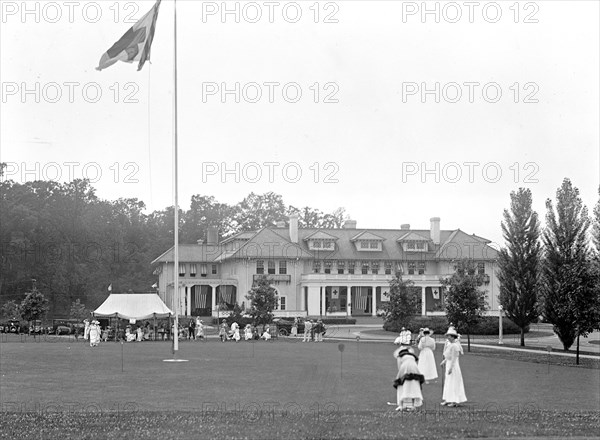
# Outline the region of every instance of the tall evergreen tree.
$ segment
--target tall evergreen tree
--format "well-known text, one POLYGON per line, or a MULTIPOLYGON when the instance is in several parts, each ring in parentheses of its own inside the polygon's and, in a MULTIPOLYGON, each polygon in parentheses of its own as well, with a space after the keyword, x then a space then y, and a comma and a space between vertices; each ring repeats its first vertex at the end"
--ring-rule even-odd
POLYGON ((532 195, 530 189, 520 188, 517 193, 511 191, 511 211, 504 210, 504 220, 501 225, 506 244, 506 248, 501 249, 499 255, 499 269, 498 278, 500 282, 500 301, 505 310, 507 315, 521 330, 521 346, 525 346, 525 328, 537 318, 538 273, 541 254, 540 233, 540 226, 537 213, 532 210, 532 195))
POLYGON ((253 318, 256 325, 267 324, 271 323, 274 316, 272 312, 278 307, 279 299, 276 289, 271 286, 271 280, 265 275, 258 278, 251 289, 246 296, 250 303, 250 314, 253 318))
POLYGON ((573 187, 570 179, 565 178, 557 193, 556 213, 551 200, 547 200, 546 228, 543 235, 544 249, 543 277, 544 313, 547 320, 553 324, 555 332, 561 341, 566 352, 580 336, 587 336, 588 332, 592 331, 597 317, 597 300, 594 294, 588 231, 590 224, 587 209, 583 204, 577 188, 573 187))
POLYGON ((483 276, 477 273, 475 264, 472 260, 466 259, 456 261, 456 271, 452 276, 439 281, 446 287, 444 294, 445 300, 446 314, 448 321, 454 323, 459 331, 466 330, 468 343, 468 351, 470 351, 470 336, 471 330, 480 320, 483 316, 487 308, 485 297, 485 291, 480 290, 480 286, 483 284, 483 276))

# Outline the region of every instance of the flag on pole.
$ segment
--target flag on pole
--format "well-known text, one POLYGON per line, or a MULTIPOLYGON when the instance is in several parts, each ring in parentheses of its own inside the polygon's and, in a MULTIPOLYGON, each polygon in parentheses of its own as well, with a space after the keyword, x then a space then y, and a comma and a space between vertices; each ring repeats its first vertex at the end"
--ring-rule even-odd
POLYGON ((144 64, 150 57, 150 51, 155 29, 158 12, 161 0, 157 0, 153 8, 139 20, 110 48, 103 54, 96 69, 100 71, 114 64, 119 60, 130 63, 134 61, 139 61, 137 71, 141 70, 144 64))
POLYGON ((112 284, 109 285, 107 290, 110 292, 112 292, 112 284))

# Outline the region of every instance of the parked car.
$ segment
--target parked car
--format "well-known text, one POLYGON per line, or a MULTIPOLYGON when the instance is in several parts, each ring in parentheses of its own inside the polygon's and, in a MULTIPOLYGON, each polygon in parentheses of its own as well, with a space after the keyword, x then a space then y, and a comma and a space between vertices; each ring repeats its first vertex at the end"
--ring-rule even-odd
POLYGON ((31 326, 29 329, 31 334, 40 334, 42 333, 44 328, 41 320, 35 320, 31 322, 31 326))
POLYGON ((15 319, 11 319, 13 320, 9 320, 8 324, 5 327, 7 333, 17 333, 15 334, 21 333, 22 329, 22 327, 20 321, 15 319))
MULTIPOLYGON (((278 326, 278 331, 279 335, 283 336, 287 336, 291 334, 291 329, 293 325, 294 321, 293 319, 283 318, 275 318, 272 322, 278 326)), ((298 323, 298 335, 304 334, 304 320, 299 318, 298 323)))

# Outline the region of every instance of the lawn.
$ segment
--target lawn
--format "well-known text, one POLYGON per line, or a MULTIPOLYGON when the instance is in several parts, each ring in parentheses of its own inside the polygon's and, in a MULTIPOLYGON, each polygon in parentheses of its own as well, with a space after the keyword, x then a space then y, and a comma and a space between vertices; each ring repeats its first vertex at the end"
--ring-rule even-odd
MULTIPOLYGON (((439 405, 442 391, 442 381, 423 386, 425 405, 415 414, 398 414, 386 402, 395 400, 395 391, 391 385, 397 370, 392 344, 347 341, 341 354, 338 342, 304 343, 281 339, 274 342, 181 342, 178 357, 188 361, 178 363, 162 362, 172 357, 170 343, 105 343, 94 349, 82 342, 33 343, 5 342, 0 344, 0 401, 1 405, 0 438, 22 439, 86 438, 286 438, 441 438, 528 436, 594 436, 600 428, 600 375, 597 369, 562 366, 467 353, 461 360, 468 402, 461 408, 447 408, 439 405)), ((441 361, 440 346, 436 352, 436 360, 441 361)))

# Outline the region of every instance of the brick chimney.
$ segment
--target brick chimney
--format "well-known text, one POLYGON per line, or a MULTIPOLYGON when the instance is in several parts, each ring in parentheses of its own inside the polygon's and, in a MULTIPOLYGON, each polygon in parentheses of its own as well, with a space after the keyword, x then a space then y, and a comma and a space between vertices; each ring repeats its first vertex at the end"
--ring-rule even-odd
POLYGON ((277 221, 276 223, 276 227, 279 228, 285 228, 285 221, 277 221))
POLYGON ((409 230, 410 228, 410 224, 402 224, 401 226, 401 230, 409 230))
POLYGON ((430 236, 434 244, 439 245, 440 243, 440 218, 438 217, 434 217, 430 219, 430 236))
POLYGON ((209 226, 207 229, 207 238, 206 243, 209 245, 217 245, 219 240, 218 237, 218 228, 215 226, 209 226))
POLYGON ((290 241, 294 243, 298 243, 298 218, 299 218, 298 214, 294 213, 292 213, 289 218, 289 229, 290 241))

